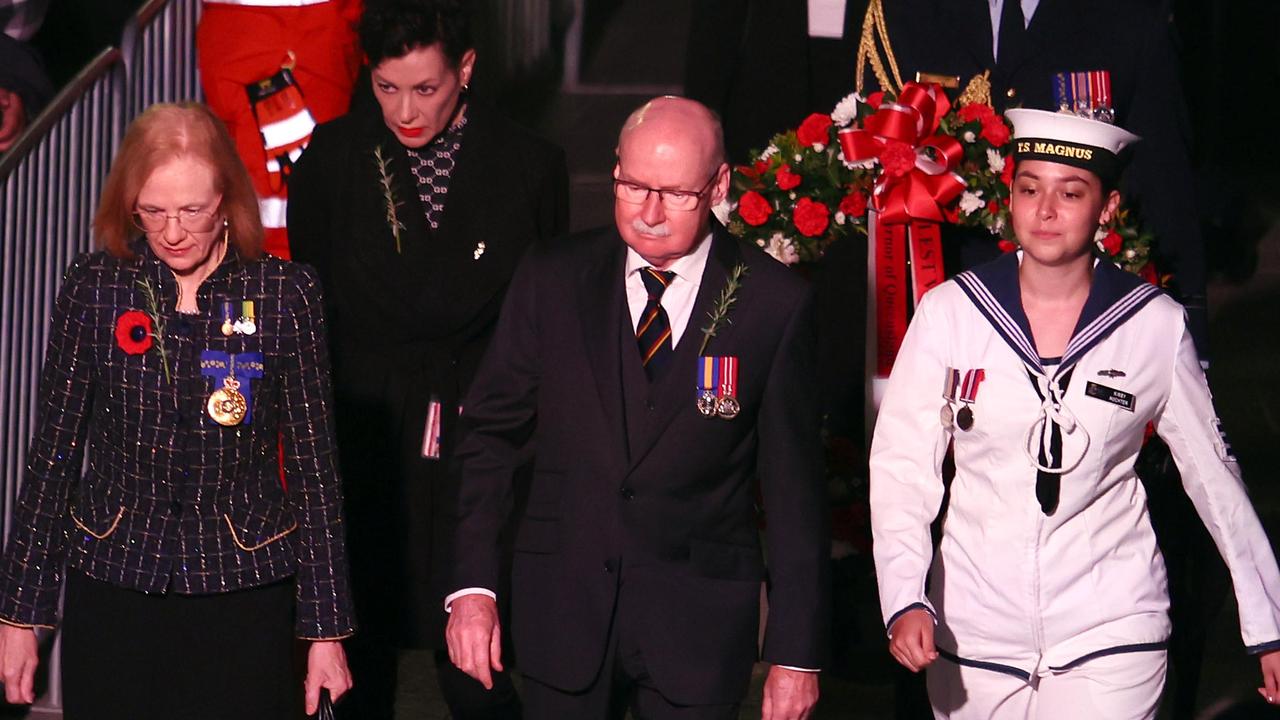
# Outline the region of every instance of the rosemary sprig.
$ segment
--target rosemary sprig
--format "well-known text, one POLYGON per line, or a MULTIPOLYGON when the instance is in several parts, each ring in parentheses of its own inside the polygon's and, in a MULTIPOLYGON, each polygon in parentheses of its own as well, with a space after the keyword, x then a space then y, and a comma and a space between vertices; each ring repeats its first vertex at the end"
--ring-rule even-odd
POLYGON ((155 342, 157 351, 161 358, 163 371, 167 382, 172 382, 167 352, 164 344, 165 328, 163 317, 160 311, 159 297, 155 288, 147 277, 142 277, 136 281, 137 286, 142 290, 147 307, 147 313, 151 318, 153 326, 152 338, 155 342))
POLYGON ((727 324, 732 324, 729 314, 737 299, 736 294, 742 284, 743 278, 749 273, 746 264, 740 263, 733 268, 727 282, 716 301, 713 309, 707 313, 711 323, 702 329, 703 335, 699 355, 703 355, 710 341, 717 333, 722 323, 727 324))
POLYGON ((382 145, 377 145, 373 151, 374 158, 379 174, 379 181, 384 199, 386 215, 386 221, 392 232, 395 242, 396 252, 401 254, 401 232, 407 228, 398 220, 397 211, 404 203, 397 200, 393 183, 393 177, 389 168, 389 159, 382 153, 382 145))

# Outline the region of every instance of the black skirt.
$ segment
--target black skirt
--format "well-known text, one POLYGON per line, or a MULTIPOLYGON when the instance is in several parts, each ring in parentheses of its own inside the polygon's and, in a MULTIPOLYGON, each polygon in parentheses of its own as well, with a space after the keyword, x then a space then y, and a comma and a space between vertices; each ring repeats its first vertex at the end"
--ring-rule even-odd
POLYGON ((285 720, 301 716, 301 678, 295 670, 293 629, 296 587, 292 579, 252 589, 206 596, 148 595, 92 579, 75 570, 68 570, 62 631, 65 720, 168 720, 178 718, 186 720, 285 720))

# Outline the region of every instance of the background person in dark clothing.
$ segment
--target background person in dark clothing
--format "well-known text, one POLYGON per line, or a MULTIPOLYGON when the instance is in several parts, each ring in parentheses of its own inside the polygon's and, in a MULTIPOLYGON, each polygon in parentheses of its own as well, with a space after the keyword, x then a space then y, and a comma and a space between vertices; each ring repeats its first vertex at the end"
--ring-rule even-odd
MULTIPOLYGON (((453 502, 447 469, 455 444, 455 425, 463 395, 486 347, 515 264, 529 245, 567 228, 567 175, 562 152, 470 98, 468 91, 475 61, 464 2, 438 1, 371 4, 361 22, 360 37, 370 63, 374 104, 359 104, 347 115, 317 128, 291 179, 288 230, 294 259, 315 265, 325 287, 331 319, 340 450, 344 469, 357 611, 366 630, 349 647, 358 684, 343 713, 362 718, 390 718, 394 699, 397 648, 442 648, 445 593, 434 584, 432 573, 451 560, 441 554, 441 512, 453 502)), ((520 708, 509 679, 503 674, 496 692, 488 692, 445 660, 437 662, 442 689, 455 717, 514 717, 520 708)))

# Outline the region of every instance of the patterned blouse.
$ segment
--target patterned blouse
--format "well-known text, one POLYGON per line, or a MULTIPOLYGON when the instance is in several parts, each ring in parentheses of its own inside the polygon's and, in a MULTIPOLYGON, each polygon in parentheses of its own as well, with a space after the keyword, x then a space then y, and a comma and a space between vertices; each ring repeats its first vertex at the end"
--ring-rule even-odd
POLYGON ((464 114, 459 121, 451 126, 425 146, 418 149, 406 148, 409 158, 409 166, 415 178, 423 208, 429 225, 433 230, 438 229, 444 210, 444 205, 456 156, 460 149, 467 120, 464 114))
POLYGON ((0 620, 17 625, 54 626, 64 565, 99 580, 146 593, 210 594, 260 586, 296 575, 298 637, 331 640, 354 632, 345 550, 340 482, 335 460, 330 380, 320 288, 310 268, 273 259, 242 263, 233 249, 197 291, 198 315, 176 313, 176 281, 141 240, 133 248, 140 258, 126 261, 100 252, 79 257, 69 269, 56 303, 39 390, 37 419, 9 542, 0 565, 0 620), (239 424, 216 424, 208 408, 213 391, 237 384, 248 411, 239 424), (145 326, 148 313, 158 320, 149 338, 145 326), (80 474, 86 446, 88 470, 80 474), (251 316, 253 323, 230 323, 251 316))

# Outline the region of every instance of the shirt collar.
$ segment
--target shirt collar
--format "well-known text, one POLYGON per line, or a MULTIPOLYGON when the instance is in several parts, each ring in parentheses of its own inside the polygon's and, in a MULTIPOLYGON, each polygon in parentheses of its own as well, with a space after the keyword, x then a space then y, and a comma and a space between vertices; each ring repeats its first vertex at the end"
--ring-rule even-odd
MULTIPOLYGON (((699 244, 689 253, 672 263, 667 270, 675 273, 677 277, 699 285, 712 244, 712 235, 709 231, 699 244)), ((625 271, 627 277, 636 272, 653 264, 639 255, 635 250, 628 246, 625 271)))

